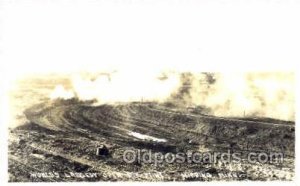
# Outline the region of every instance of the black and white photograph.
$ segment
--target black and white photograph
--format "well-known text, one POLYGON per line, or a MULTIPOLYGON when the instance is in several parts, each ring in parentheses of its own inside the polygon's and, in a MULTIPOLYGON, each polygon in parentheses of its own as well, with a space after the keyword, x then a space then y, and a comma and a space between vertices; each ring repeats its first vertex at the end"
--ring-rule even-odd
POLYGON ((1 182, 8 184, 28 183, 33 184, 108 184, 112 182, 119 184, 162 184, 170 182, 189 184, 255 184, 264 185, 270 183, 296 185, 299 173, 297 120, 298 70, 300 44, 299 12, 300 1, 226 1, 162 0, 72 1, 13 1, 3 0, 1 4, 0 71, 1 167, 1 182))
POLYGON ((68 76, 51 75, 40 77, 30 77, 20 80, 11 94, 11 102, 17 122, 9 128, 9 151, 8 160, 10 182, 47 181, 179 181, 242 180, 292 180, 294 176, 295 143, 294 92, 294 73, 189 73, 164 72, 153 77, 139 74, 132 75, 128 80, 128 74, 99 72, 95 74, 85 73, 68 76))

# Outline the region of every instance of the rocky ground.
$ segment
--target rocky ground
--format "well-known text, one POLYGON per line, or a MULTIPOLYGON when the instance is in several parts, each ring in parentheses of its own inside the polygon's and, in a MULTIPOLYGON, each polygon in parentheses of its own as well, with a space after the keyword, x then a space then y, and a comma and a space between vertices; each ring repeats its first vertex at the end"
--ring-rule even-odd
POLYGON ((93 106, 91 102, 83 102, 73 99, 68 100, 44 101, 25 110, 26 124, 10 129, 9 148, 9 173, 11 182, 52 181, 182 181, 239 180, 291 180, 294 176, 294 159, 295 127, 294 123, 266 118, 224 118, 211 116, 191 111, 185 111, 168 107, 162 104, 146 102, 124 103, 108 105, 93 106), (265 163, 249 163, 244 158, 242 162, 219 163, 161 163, 158 167, 153 163, 136 162, 127 164, 123 159, 123 152, 129 149, 134 150, 143 149, 164 154, 171 153, 185 153, 189 151, 212 151, 225 152, 229 150, 233 152, 285 152, 284 162, 279 164, 265 163), (103 156, 97 155, 96 151, 99 146, 106 146, 110 154, 103 156))

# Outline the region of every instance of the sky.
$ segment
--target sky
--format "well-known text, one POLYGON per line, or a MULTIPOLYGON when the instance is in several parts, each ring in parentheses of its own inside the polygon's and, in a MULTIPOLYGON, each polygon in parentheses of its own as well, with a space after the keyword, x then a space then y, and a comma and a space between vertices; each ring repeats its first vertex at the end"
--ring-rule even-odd
POLYGON ((1 38, 1 51, 3 59, 1 63, 1 72, 11 77, 16 77, 23 74, 57 72, 100 71, 122 70, 132 73, 139 71, 159 71, 163 69, 168 69, 180 71, 216 71, 231 70, 235 71, 252 70, 294 70, 299 59, 300 44, 299 11, 300 3, 291 1, 249 1, 242 3, 243 1, 155 1, 59 1, 2 1, 1 16, 2 29, 1 38))

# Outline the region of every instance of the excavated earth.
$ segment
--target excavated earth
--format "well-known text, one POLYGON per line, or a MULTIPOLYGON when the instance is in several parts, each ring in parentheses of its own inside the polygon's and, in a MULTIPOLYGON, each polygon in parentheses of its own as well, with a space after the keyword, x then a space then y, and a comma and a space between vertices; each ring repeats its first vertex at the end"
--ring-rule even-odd
POLYGON ((30 122, 10 130, 9 145, 9 176, 11 182, 66 181, 192 181, 229 180, 290 180, 294 178, 295 126, 294 122, 289 122, 266 118, 223 118, 177 110, 160 105, 162 104, 139 102, 94 106, 90 103, 71 100, 57 100, 35 105, 24 112, 26 117, 30 122), (152 163, 136 162, 127 164, 123 159, 123 152, 129 149, 134 150, 142 149, 165 154, 192 151, 210 151, 225 152, 229 151, 245 153, 250 152, 285 152, 284 162, 279 164, 272 164, 250 163, 245 161, 241 163, 163 163, 157 166, 152 163), (109 149, 109 156, 96 156, 96 148, 104 144, 109 149), (236 173, 237 177, 222 177, 219 173, 225 174, 236 173), (198 176, 192 173, 207 173, 211 176, 198 176), (143 138, 133 134, 152 136, 150 138, 143 138))

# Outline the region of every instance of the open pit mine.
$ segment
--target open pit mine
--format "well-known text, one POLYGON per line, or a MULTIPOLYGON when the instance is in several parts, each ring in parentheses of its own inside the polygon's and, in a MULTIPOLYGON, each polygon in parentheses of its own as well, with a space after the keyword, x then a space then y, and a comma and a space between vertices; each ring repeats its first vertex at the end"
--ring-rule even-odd
MULTIPOLYGON (((90 182, 101 181, 220 181, 253 180, 263 181, 270 180, 293 180, 295 175, 295 122, 281 119, 285 117, 287 112, 277 112, 279 108, 291 108, 283 105, 288 101, 288 91, 280 90, 276 92, 272 83, 266 83, 259 89, 252 85, 239 92, 236 88, 224 88, 227 82, 213 79, 211 75, 204 75, 210 79, 204 84, 205 95, 210 96, 201 101, 217 99, 218 94, 224 101, 217 107, 210 107, 212 111, 219 111, 226 112, 228 100, 241 97, 246 89, 250 94, 258 94, 267 85, 272 84, 272 94, 267 94, 264 104, 260 104, 262 97, 255 97, 251 103, 260 103, 256 105, 264 115, 260 116, 246 112, 243 107, 234 110, 242 114, 234 117, 225 115, 221 116, 200 105, 186 104, 178 105, 179 101, 203 93, 199 91, 191 92, 191 88, 184 83, 176 97, 170 101, 161 102, 145 100, 95 104, 95 100, 86 101, 78 98, 79 93, 70 92, 63 94, 66 90, 61 86, 54 91, 65 97, 51 99, 47 98, 57 84, 63 84, 68 91, 72 88, 67 78, 44 77, 39 79, 35 78, 21 81, 18 87, 11 94, 11 107, 16 109, 11 112, 16 123, 11 123, 9 128, 8 151, 8 170, 10 182, 75 182, 86 181, 90 182), (273 108, 274 113, 269 110, 271 103, 273 108), (221 88, 211 87, 220 84, 221 88), (270 95, 279 95, 278 99, 270 95), (227 95, 235 95, 227 99, 227 95), (225 108, 220 108, 223 103, 225 108), (218 90, 222 92, 212 92, 218 90)), ((86 88, 93 88, 93 83, 103 81, 91 80, 86 88)), ((227 109, 233 108, 240 102, 232 102, 227 109)), ((232 81, 242 78, 229 78, 231 87, 235 84, 232 81)), ((184 75, 183 80, 192 80, 189 75, 184 75)), ((253 82, 256 76, 251 76, 249 83, 253 82)), ((285 88, 287 84, 285 80, 281 86, 285 88)), ((273 79, 280 82, 275 74, 273 79)), ((290 111, 287 109, 279 109, 281 111, 290 111)), ((247 83, 248 79, 241 84, 247 83)))
POLYGON ((120 181, 181 181, 198 180, 202 181, 217 180, 288 180, 293 177, 294 165, 294 133, 295 127, 294 123, 272 119, 260 118, 229 118, 217 117, 189 112, 179 111, 161 104, 148 102, 136 102, 124 104, 94 106, 90 103, 72 100, 58 100, 39 104, 25 110, 25 115, 30 122, 10 130, 9 149, 9 165, 10 181, 120 181), (191 150, 195 151, 226 152, 230 151, 244 154, 248 152, 284 152, 284 161, 276 164, 272 163, 247 162, 246 157, 242 156, 240 162, 215 162, 211 163, 203 162, 199 163, 179 162, 162 162, 156 166, 155 162, 147 163, 135 161, 130 163, 124 161, 124 152, 129 149, 133 152, 141 149, 150 150, 154 153, 158 152, 164 155, 168 153, 185 153, 191 150), (221 177, 224 175, 234 175, 234 176, 221 177))

